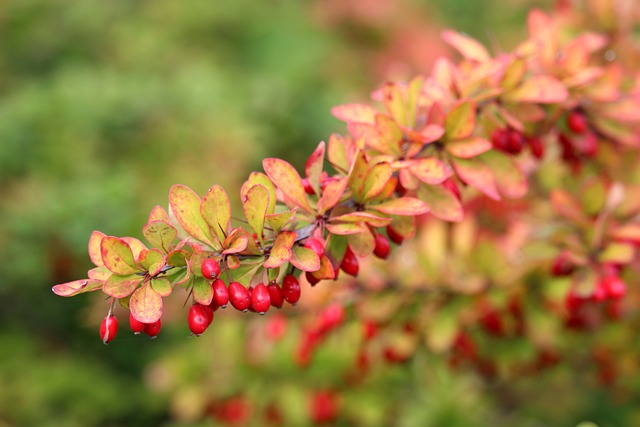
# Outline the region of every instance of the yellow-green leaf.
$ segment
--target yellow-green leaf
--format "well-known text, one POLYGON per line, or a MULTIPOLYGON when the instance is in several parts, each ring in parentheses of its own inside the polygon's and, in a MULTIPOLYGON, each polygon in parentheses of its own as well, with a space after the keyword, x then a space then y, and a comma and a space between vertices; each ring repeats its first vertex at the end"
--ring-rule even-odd
POLYGON ((320 267, 320 259, 316 253, 312 250, 308 248, 296 245, 294 245, 292 249, 292 255, 289 261, 292 265, 300 270, 305 271, 317 271, 320 267))
POLYGON ((250 188, 247 192, 242 202, 245 216, 248 224, 255 233, 259 241, 263 244, 263 235, 265 219, 268 210, 269 202, 269 194, 267 188, 262 185, 258 184, 250 188))
POLYGON ((204 220, 200 209, 201 201, 198 195, 191 189, 183 185, 177 184, 171 187, 169 195, 169 204, 172 212, 178 222, 187 233, 194 238, 209 245, 213 245, 210 233, 209 224, 204 220))
POLYGON ((145 323, 154 323, 162 317, 163 305, 162 297, 147 283, 135 291, 131 296, 129 303, 131 313, 136 320, 145 323))
POLYGON ((122 298, 127 297, 133 293, 143 280, 142 276, 135 274, 123 276, 121 275, 114 274, 103 284, 103 292, 108 295, 115 298, 122 298))
MULTIPOLYGON (((200 214, 215 234, 220 242, 225 240, 230 229, 231 209, 228 195, 222 187, 218 185, 213 185, 205 195, 200 205, 200 214)), ((214 249, 219 250, 220 248, 214 246, 214 249)))
POLYGON ((113 273, 119 275, 128 275, 139 271, 139 270, 134 259, 133 253, 129 245, 123 240, 119 238, 111 236, 107 236, 102 239, 100 246, 102 261, 107 268, 113 273))
POLYGON ((445 135, 448 140, 453 140, 467 138, 473 133, 476 125, 476 106, 474 102, 468 101, 462 101, 447 114, 445 122, 445 135))

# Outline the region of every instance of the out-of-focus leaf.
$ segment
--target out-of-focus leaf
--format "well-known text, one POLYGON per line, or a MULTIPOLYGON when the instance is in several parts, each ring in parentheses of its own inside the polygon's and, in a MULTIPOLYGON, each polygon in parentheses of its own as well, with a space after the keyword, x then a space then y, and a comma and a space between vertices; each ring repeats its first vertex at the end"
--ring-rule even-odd
POLYGON ((408 167, 412 174, 418 178, 422 182, 432 185, 440 184, 452 175, 452 171, 451 168, 438 159, 431 157, 429 158, 423 158, 407 161, 408 167))
POLYGON ((446 30, 442 32, 442 39, 457 50, 465 59, 474 61, 483 62, 489 60, 490 56, 486 48, 478 41, 468 36, 452 30, 446 30))
POLYGON ((410 126, 407 119, 408 113, 406 110, 406 105, 401 91, 396 83, 388 82, 383 87, 383 102, 388 112, 395 120, 398 123, 402 126, 410 126))
POLYGON ((321 178, 323 167, 325 152, 325 144, 323 140, 314 151, 308 159, 305 165, 305 173, 308 179, 311 186, 314 190, 316 194, 320 194, 321 178))
POLYGON ((347 153, 345 139, 341 135, 332 134, 329 140, 327 152, 327 156, 329 161, 334 167, 343 172, 348 172, 350 165, 350 158, 347 153))
POLYGON ((361 223, 359 222, 366 223, 375 228, 383 227, 389 224, 393 220, 388 217, 382 217, 375 213, 361 211, 357 211, 341 215, 332 217, 331 216, 330 221, 336 223, 340 222, 361 223))
POLYGON ((375 205, 367 206, 370 208, 387 214, 396 215, 411 215, 413 216, 427 213, 429 210, 428 206, 421 200, 413 197, 402 197, 394 199, 375 205))
POLYGON ((375 247, 375 238, 371 230, 367 227, 360 233, 347 236, 348 243, 353 253, 359 257, 363 258, 369 256, 373 251, 375 247))
POLYGON ((504 94, 503 97, 505 101, 519 103, 519 102, 546 103, 559 103, 565 101, 569 95, 565 85, 554 77, 548 76, 534 76, 527 79, 519 86, 513 90, 504 94))
POLYGON ((421 185, 418 189, 417 196, 429 206, 430 213, 436 217, 446 221, 458 222, 462 220, 464 216, 463 208, 458 198, 447 189, 439 185, 432 186, 430 185, 421 185))
POLYGON ((457 157, 464 158, 472 158, 488 151, 492 148, 491 142, 481 137, 472 137, 461 140, 453 141, 446 144, 445 149, 451 154, 457 157))
POLYGON ((468 184, 476 188, 489 197, 495 200, 500 200, 500 196, 497 187, 494 172, 482 161, 475 159, 456 159, 453 163, 454 169, 459 178, 468 184))
POLYGON ((500 193, 505 196, 511 198, 519 198, 525 195, 528 189, 528 182, 526 177, 514 159, 496 150, 492 150, 485 153, 481 156, 483 161, 491 168, 495 176, 495 181, 500 193))
POLYGON ((323 191, 318 203, 318 213, 322 215, 335 206, 340 200, 344 194, 348 183, 347 177, 339 177, 328 182, 323 191))
POLYGON ((453 140, 467 138, 473 133, 476 125, 476 106, 474 102, 468 101, 462 101, 447 114, 445 124, 445 135, 448 140, 453 140))
POLYGON ((348 123, 352 122, 373 124, 375 121, 375 115, 379 113, 372 107, 366 104, 360 104, 354 103, 352 104, 347 104, 334 107, 331 110, 332 114, 337 118, 348 123))
POLYGON ((614 242, 607 245, 599 257, 599 261, 603 263, 607 263, 626 264, 630 262, 634 259, 636 251, 634 245, 625 243, 618 242, 614 242))
POLYGON ((360 223, 334 223, 330 222, 326 224, 326 226, 328 231, 333 234, 340 235, 348 235, 357 234, 365 231, 367 228, 364 224, 360 223))

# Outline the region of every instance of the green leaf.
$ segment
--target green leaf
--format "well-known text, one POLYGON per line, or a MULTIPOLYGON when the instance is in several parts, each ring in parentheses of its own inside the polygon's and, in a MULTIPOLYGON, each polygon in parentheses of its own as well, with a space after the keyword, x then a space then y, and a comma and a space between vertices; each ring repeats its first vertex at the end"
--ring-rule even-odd
MULTIPOLYGON (((403 129, 399 126, 397 122, 387 115, 379 114, 376 118, 375 127, 371 127, 374 132, 367 132, 362 135, 365 137, 365 143, 373 149, 385 154, 389 154, 398 157, 403 154, 402 153, 399 142, 403 137, 403 129)), ((349 130, 351 131, 352 127, 350 125, 349 130)))
POLYGON ((462 220, 464 216, 463 208, 457 197, 445 188, 439 185, 435 186, 425 185, 421 185, 418 189, 417 196, 429 206, 430 212, 433 216, 446 221, 458 222, 462 220))
POLYGON ((171 187, 169 195, 169 203, 171 211, 178 222, 187 233, 194 238, 213 247, 209 226, 202 216, 200 208, 201 201, 197 194, 189 188, 183 185, 176 184, 171 187))
POLYGON ((333 234, 329 234, 326 240, 325 245, 325 255, 330 261, 334 267, 338 267, 343 258, 346 251, 347 246, 348 242, 346 236, 337 235, 333 234))
POLYGON ((328 182, 323 191, 318 203, 317 207, 319 215, 324 215, 327 211, 335 206, 341 199, 346 189, 348 182, 347 177, 339 177, 328 182))
POLYGON ((413 216, 423 214, 429 212, 429 208, 424 202, 419 199, 411 197, 402 197, 400 198, 393 199, 376 205, 373 205, 367 207, 391 215, 409 215, 413 216))
POLYGON ((289 262, 295 267, 303 271, 317 271, 320 267, 320 259, 316 253, 312 250, 308 248, 296 245, 294 245, 292 249, 292 254, 291 258, 289 262))
POLYGON ((135 274, 123 276, 121 275, 114 274, 103 284, 103 292, 108 295, 115 298, 122 298, 127 297, 133 293, 134 291, 142 282, 144 278, 142 276, 135 274))
POLYGON ((136 320, 145 323, 153 323, 161 318, 163 309, 163 303, 162 298, 158 293, 154 291, 148 283, 146 283, 132 294, 129 302, 131 313, 136 320))
POLYGON ((89 256, 93 264, 99 267, 104 266, 102 259, 101 247, 101 243, 102 239, 107 236, 103 233, 98 231, 93 231, 90 237, 88 245, 88 250, 89 256))
MULTIPOLYGON (((222 187, 218 185, 213 185, 208 191, 202 200, 200 207, 200 211, 201 215, 213 231, 220 242, 225 241, 231 225, 231 209, 228 195, 222 187)), ((214 247, 215 250, 220 250, 220 247, 214 247)))
POLYGON ((391 164, 384 162, 375 165, 370 169, 363 183, 362 194, 363 200, 370 200, 379 194, 385 187, 392 175, 391 164))
POLYGON ((154 291, 155 291, 162 297, 166 297, 172 294, 172 289, 171 283, 168 279, 163 277, 158 277, 160 278, 155 278, 150 281, 151 285, 154 291))
POLYGON ((265 187, 268 191, 269 195, 269 204, 267 210, 267 214, 274 214, 277 200, 276 194, 276 190, 275 186, 268 176, 263 173, 259 172, 251 172, 248 178, 243 185, 241 189, 241 200, 244 200, 248 191, 255 185, 261 185, 265 187))
POLYGON ((375 117, 378 113, 374 108, 366 104, 352 103, 354 104, 347 104, 334 107, 331 110, 332 114, 337 118, 348 123, 354 122, 359 123, 365 123, 374 124, 375 117))
POLYGON ((248 224, 255 233, 262 246, 264 245, 263 240, 264 225, 269 203, 269 192, 265 186, 258 184, 250 188, 247 192, 243 200, 243 210, 248 224))
POLYGON ((195 277, 193 283, 193 297, 196 302, 205 305, 209 305, 213 298, 213 289, 211 284, 208 280, 203 277, 195 277))
POLYGON ((452 175, 452 171, 451 168, 438 159, 434 158, 419 158, 421 159, 411 160, 406 162, 411 173, 418 178, 422 182, 433 185, 440 184, 452 175))
POLYGON ((107 236, 102 239, 100 246, 102 261, 107 268, 113 273, 119 275, 127 275, 135 273, 140 270, 137 266, 130 246, 123 240, 119 238, 111 236, 107 236))
POLYGON ((83 293, 91 292, 102 288, 104 283, 102 280, 86 279, 82 279, 56 285, 52 287, 52 290, 56 295, 64 297, 69 297, 77 295, 83 293))
POLYGON ((262 164, 265 171, 271 180, 283 193, 286 198, 294 204, 308 212, 313 212, 304 189, 300 176, 294 167, 287 162, 283 160, 275 158, 268 158, 263 160, 262 164))
POLYGON ((270 214, 266 215, 266 221, 268 225, 273 231, 275 233, 279 233, 282 228, 289 223, 294 219, 297 208, 294 208, 283 212, 270 214))
POLYGON ((481 137, 473 137, 473 136, 462 140, 452 141, 446 144, 445 149, 451 154, 457 157, 464 158, 472 158, 488 151, 492 148, 491 142, 481 137))
POLYGON ((416 222, 414 216, 396 216, 391 224, 392 228, 401 235, 406 238, 411 238, 415 235, 416 229, 416 222))
POLYGON ((450 30, 446 30, 442 32, 443 40, 458 51, 465 59, 480 62, 485 62, 489 60, 490 56, 486 48, 478 41, 466 35, 450 30))
POLYGON ((408 86, 407 91, 407 127, 414 128, 416 124, 416 113, 418 109, 418 106, 421 95, 422 88, 424 84, 424 78, 419 75, 412 79, 408 86))
POLYGON ((190 256, 189 252, 182 250, 175 250, 166 255, 166 263, 171 266, 176 267, 180 267, 188 265, 187 261, 190 256))
POLYGON ((519 103, 559 103, 563 102, 568 98, 569 94, 565 85, 554 77, 541 75, 537 76, 533 76, 527 79, 515 89, 503 95, 503 99, 508 102, 519 103))
POLYGON ((321 181, 321 177, 323 169, 324 158, 325 154, 325 144, 323 140, 314 151, 308 159, 305 166, 305 172, 311 186, 314 190, 316 194, 320 194, 321 181))
POLYGON ((177 229, 164 220, 154 220, 147 223, 143 228, 142 233, 150 244, 155 247, 163 249, 165 253, 169 251, 170 246, 177 236, 177 229))
POLYGON ((159 250, 155 249, 147 250, 141 252, 138 261, 141 266, 145 268, 150 276, 153 277, 157 275, 162 269, 166 265, 165 257, 159 250))
POLYGON ((142 251, 147 250, 146 246, 139 240, 135 238, 126 236, 121 238, 130 248, 133 254, 135 260, 136 259, 137 259, 139 255, 142 251))
POLYGON ((494 173, 483 161, 476 159, 462 159, 458 158, 453 162, 453 166, 456 173, 461 180, 475 188, 494 200, 500 200, 500 196, 497 187, 494 173))
POLYGON ((445 135, 448 140, 464 139, 470 137, 474 130, 476 125, 476 106, 474 102, 469 101, 465 101, 460 103, 449 112, 446 118, 445 125, 445 135))
POLYGON ((630 244, 618 242, 614 242, 607 245, 599 257, 599 261, 602 263, 607 263, 628 264, 634 259, 635 255, 635 248, 633 244, 630 244))
POLYGON ((278 235, 270 251, 268 258, 263 265, 266 268, 276 268, 289 261, 292 256, 292 248, 296 238, 297 233, 293 231, 281 231, 278 235))
POLYGON ((511 198, 519 198, 525 195, 528 189, 528 182, 526 177, 515 160, 511 157, 495 150, 491 150, 481 155, 482 159, 494 173, 496 185, 500 193, 505 196, 511 198))
POLYGON ((245 263, 239 264, 237 268, 230 270, 231 281, 236 281, 246 286, 250 285, 251 280, 258 270, 262 267, 262 263, 245 263))

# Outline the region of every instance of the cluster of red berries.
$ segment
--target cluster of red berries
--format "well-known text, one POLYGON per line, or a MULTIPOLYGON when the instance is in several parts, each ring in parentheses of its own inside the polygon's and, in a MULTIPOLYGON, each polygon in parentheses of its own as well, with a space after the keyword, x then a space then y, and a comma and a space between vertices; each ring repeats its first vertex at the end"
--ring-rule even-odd
POLYGON ((511 127, 495 129, 491 135, 491 141, 494 148, 498 150, 509 154, 516 155, 521 153, 525 147, 528 147, 532 155, 538 159, 541 159, 544 155, 544 146, 541 139, 536 136, 526 136, 521 132, 511 127))
POLYGON ((561 149, 561 156, 562 160, 571 165, 578 166, 581 158, 592 158, 597 154, 598 148, 598 136, 590 129, 586 115, 581 110, 577 109, 568 113, 566 117, 566 124, 568 131, 560 133, 558 138, 561 149))

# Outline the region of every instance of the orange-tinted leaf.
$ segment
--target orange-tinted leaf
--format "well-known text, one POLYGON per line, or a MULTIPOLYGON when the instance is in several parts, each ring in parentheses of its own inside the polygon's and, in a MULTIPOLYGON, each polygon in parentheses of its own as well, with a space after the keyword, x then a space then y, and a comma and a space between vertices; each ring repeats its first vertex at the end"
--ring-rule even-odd
POLYGON ((335 277, 335 270, 333 265, 331 261, 324 254, 320 259, 320 268, 310 274, 316 278, 322 280, 328 279, 329 280, 333 280, 335 277))
POLYGON ((102 260, 105 266, 113 273, 119 275, 128 275, 140 271, 135 262, 133 254, 129 245, 123 240, 119 238, 111 236, 105 236, 102 240, 100 245, 102 260))
POLYGON ((325 153, 325 144, 323 140, 314 151, 307 161, 305 167, 305 173, 308 179, 311 186, 314 190, 316 194, 320 194, 321 179, 321 175, 323 170, 323 166, 325 153))
POLYGON ((291 231, 283 231, 278 234, 269 254, 268 258, 263 264, 265 268, 275 268, 280 266, 289 261, 292 256, 292 248, 298 233, 291 231))
POLYGON ((167 253, 171 244, 177 238, 177 230, 165 220, 153 220, 144 225, 142 232, 149 243, 155 247, 163 249, 167 253))
POLYGON ((555 78, 550 76, 534 76, 527 79, 519 86, 515 89, 504 94, 505 101, 510 102, 554 103, 559 103, 565 101, 569 95, 565 85, 555 78))
POLYGON ((263 168, 273 183, 284 193, 285 197, 297 206, 309 212, 313 211, 307 198, 300 176, 294 167, 285 161, 277 158, 268 158, 263 160, 263 168))
POLYGON ((431 157, 433 158, 422 158, 409 161, 409 169, 413 175, 417 177, 422 182, 433 185, 441 183, 453 174, 451 168, 438 159, 431 157))
POLYGON ((338 203, 344 194, 348 183, 347 177, 340 177, 333 180, 328 183, 323 191, 318 203, 318 213, 322 215, 338 203))
POLYGON ((292 250, 292 254, 291 258, 289 262, 295 267, 303 271, 317 271, 320 267, 320 259, 316 253, 312 250, 308 248, 300 246, 295 245, 292 250))
POLYGON ((460 179, 483 193, 494 200, 500 200, 500 196, 497 188, 495 176, 492 170, 483 162, 477 159, 456 159, 453 163, 454 170, 460 179))
POLYGON ((165 209, 160 206, 156 205, 151 211, 148 218, 148 222, 157 221, 165 221, 170 224, 170 218, 168 214, 165 209))
POLYGON ((87 279, 83 279, 65 283, 59 284, 52 287, 52 290, 56 295, 64 297, 69 297, 77 295, 82 293, 91 292, 102 288, 104 282, 100 280, 87 279))
POLYGON ((330 222, 326 224, 327 229, 331 234, 340 235, 346 235, 357 234, 366 231, 367 227, 361 223, 350 223, 342 222, 336 223, 330 222))
POLYGON ((237 229, 232 230, 228 237, 223 243, 223 247, 225 248, 221 253, 226 255, 230 254, 235 254, 239 253, 243 251, 247 248, 248 244, 248 238, 246 234, 241 232, 241 229, 235 228, 237 229))
POLYGON ((165 257, 159 250, 155 249, 141 251, 138 261, 141 266, 146 270, 151 277, 156 276, 162 269, 166 265, 165 257))
POLYGON ((293 208, 293 209, 278 213, 270 214, 266 215, 266 221, 268 225, 275 233, 279 233, 282 228, 287 224, 291 222, 295 216, 297 208, 293 208))
POLYGON ((199 197, 193 190, 183 185, 177 184, 171 187, 169 195, 169 205, 172 213, 178 222, 189 235, 200 241, 210 245, 212 244, 209 230, 209 226, 203 218, 200 209, 201 201, 199 197))
MULTIPOLYGON (((229 199, 227 194, 223 188, 218 185, 213 185, 205 195, 200 205, 200 211, 201 215, 217 237, 220 242, 224 241, 230 228, 231 210, 229 199)), ((214 247, 214 249, 219 250, 219 247, 214 247)))
POLYGON ((447 139, 451 140, 467 138, 473 133, 476 125, 476 106, 474 102, 468 101, 464 101, 459 104, 447 114, 445 125, 445 135, 447 139))
POLYGON ((490 56, 486 48, 478 41, 466 35, 450 30, 446 30, 442 32, 442 37, 446 42, 457 50, 465 59, 481 62, 488 61, 490 56))
POLYGON ((171 283, 168 279, 163 277, 159 277, 154 279, 150 281, 150 283, 154 291, 155 291, 162 297, 166 297, 171 295, 173 289, 171 283))
POLYGON ((631 223, 623 224, 612 229, 609 234, 612 238, 625 241, 630 241, 636 243, 640 243, 640 223, 635 223, 631 223))
POLYGON ((353 104, 349 104, 333 107, 331 110, 332 114, 337 118, 341 120, 349 123, 353 122, 358 123, 364 123, 373 124, 375 120, 375 116, 377 112, 374 108, 366 104, 359 104, 355 103, 353 104))
POLYGON ((114 274, 103 284, 103 292, 108 295, 115 298, 123 298, 127 297, 133 293, 143 280, 142 276, 135 274, 123 276, 121 275, 114 274))
POLYGON ((413 216, 423 214, 429 212, 429 208, 424 202, 419 199, 411 197, 402 197, 394 199, 375 205, 370 205, 369 208, 388 214, 395 215, 411 215, 413 216))
POLYGON ((338 170, 345 173, 349 170, 350 164, 350 157, 347 150, 345 138, 339 135, 332 134, 329 140, 327 152, 327 157, 330 163, 338 170))
POLYGON ((452 155, 462 158, 471 158, 486 152, 492 148, 491 142, 481 137, 473 137, 465 139, 447 143, 445 148, 452 155))
POLYGON ((442 186, 438 185, 433 186, 429 185, 423 185, 418 188, 418 197, 426 203, 429 207, 432 215, 440 219, 447 221, 458 222, 462 220, 464 216, 463 208, 457 197, 448 190, 442 186))
POLYGON ((383 102, 388 112, 395 120, 398 123, 402 126, 408 126, 407 114, 405 100, 403 99, 403 95, 397 84, 392 82, 387 82, 383 87, 383 102))
POLYGON ((93 231, 90 237, 88 245, 88 250, 89 256, 93 264, 99 267, 104 265, 103 260, 102 262, 101 243, 102 239, 107 236, 105 234, 99 231, 93 231))
POLYGON ((131 313, 136 320, 145 323, 154 323, 162 317, 163 305, 162 297, 152 289, 150 285, 147 283, 135 291, 131 296, 129 303, 131 313))
POLYGON ((213 289, 211 284, 208 280, 203 277, 195 277, 193 284, 193 297, 196 302, 205 305, 209 305, 213 298, 213 289))
POLYGON ((241 266, 239 258, 235 256, 228 256, 227 259, 227 265, 229 269, 233 270, 237 269, 241 266))
POLYGON ((391 224, 391 226, 395 231, 401 235, 406 238, 411 238, 415 235, 416 229, 416 222, 415 217, 411 216, 396 216, 391 224))
POLYGON ((366 142, 370 147, 384 154, 390 154, 396 156, 396 157, 401 155, 400 142, 403 138, 403 130, 393 118, 379 113, 376 117, 375 130, 376 130, 375 134, 370 135, 366 142))
POLYGON ((361 211, 357 211, 333 217, 330 218, 330 222, 334 223, 345 222, 358 223, 362 222, 366 223, 375 228, 383 227, 389 224, 393 219, 386 217, 382 217, 377 214, 361 211))
POLYGON ((482 159, 491 169, 495 175, 496 183, 500 193, 505 196, 511 198, 519 198, 525 195, 528 189, 528 182, 526 177, 516 162, 510 157, 496 150, 492 150, 482 155, 482 159))
POLYGON ((262 185, 258 184, 250 188, 247 192, 243 200, 243 210, 248 224, 255 233, 259 241, 263 244, 263 235, 265 220, 269 204, 269 191, 262 185))
POLYGON ((370 169, 364 181, 362 191, 364 201, 371 199, 378 195, 385 187, 392 174, 391 164, 384 162, 375 165, 370 169))

